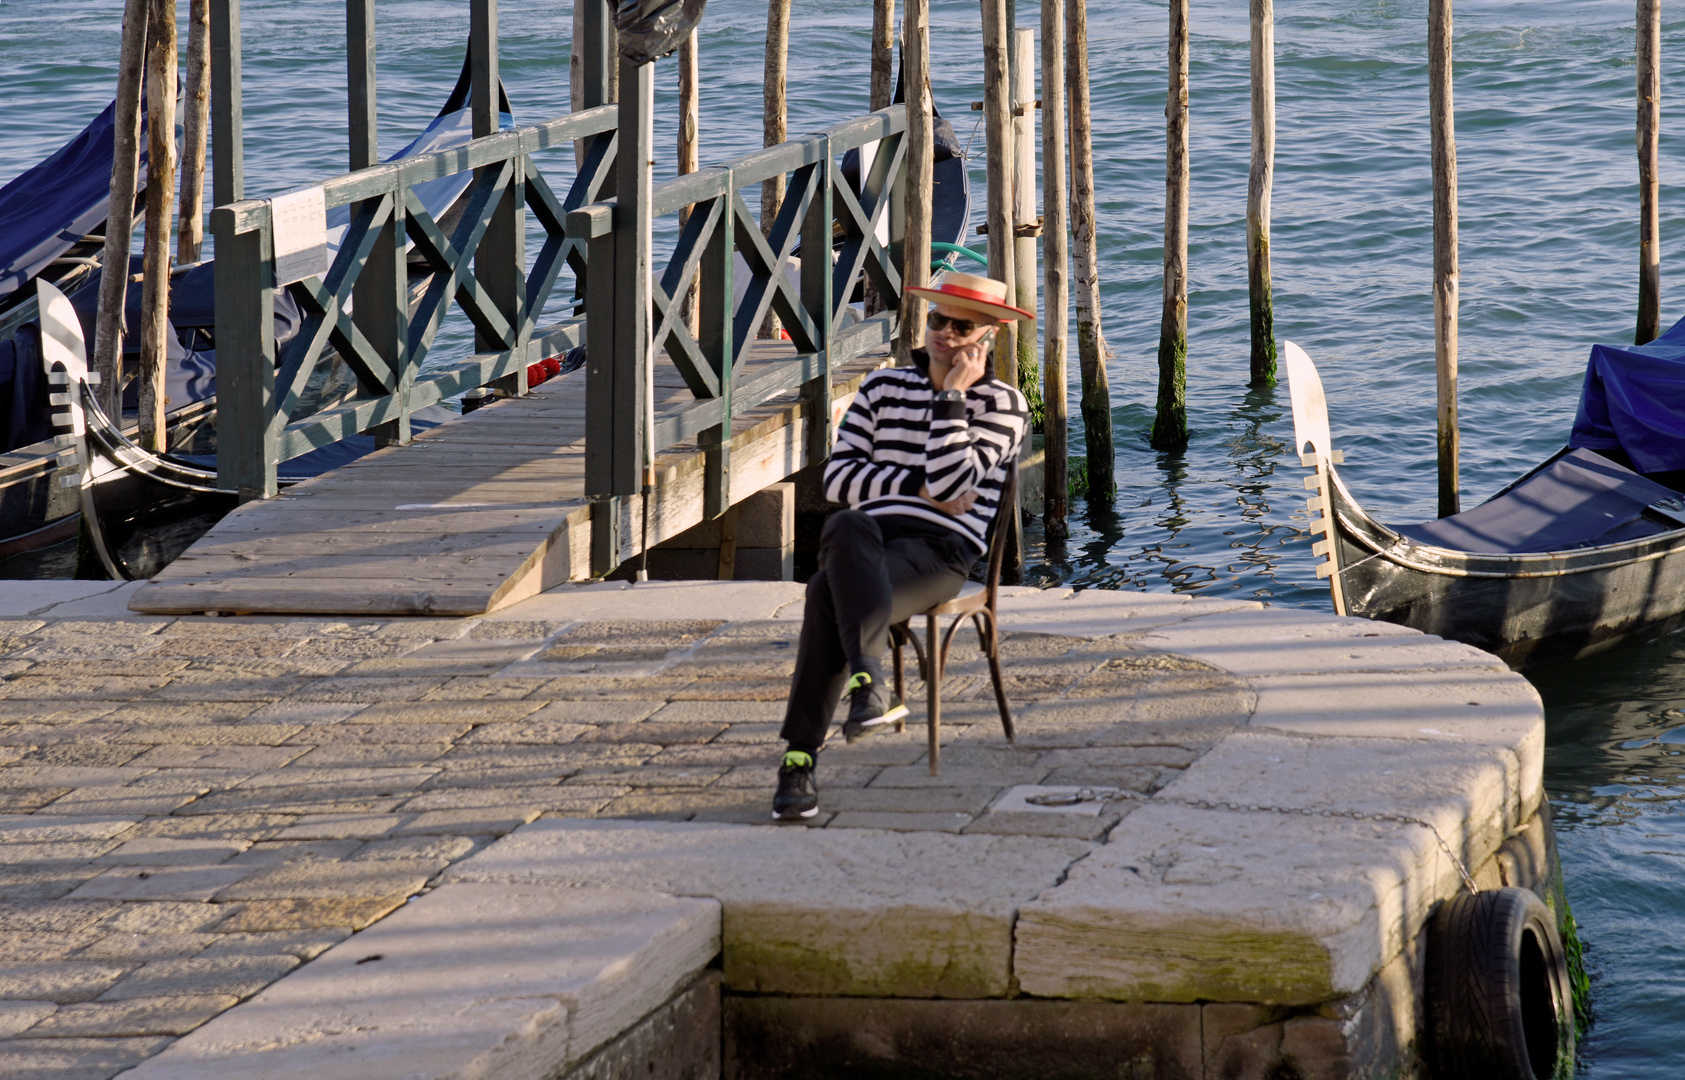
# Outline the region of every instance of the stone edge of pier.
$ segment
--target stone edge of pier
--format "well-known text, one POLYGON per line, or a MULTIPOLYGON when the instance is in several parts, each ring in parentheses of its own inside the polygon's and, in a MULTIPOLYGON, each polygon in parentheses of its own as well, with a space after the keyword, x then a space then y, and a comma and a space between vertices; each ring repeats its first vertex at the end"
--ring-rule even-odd
MULTIPOLYGON (((1432 907, 1461 886, 1435 831, 1483 882, 1543 888, 1551 874, 1549 828, 1542 811, 1543 707, 1529 684, 1487 653, 1388 624, 1176 595, 1017 589, 1002 602, 1005 630, 1099 638, 1212 666, 1242 682, 1251 696, 1247 722, 1119 822, 1103 840, 871 830, 772 830, 748 825, 542 818, 451 868, 436 887, 122 1075, 136 1079, 224 1074, 411 1075, 597 1075, 627 1056, 676 1068, 714 1054, 732 1076, 778 1076, 796 1058, 827 1052, 843 1067, 873 1044, 916 1056, 937 1030, 973 1031, 978 1054, 1016 1048, 1034 1076, 1032 1029, 1056 1034, 1070 1060, 1135 1054, 1164 1078, 1288 1060, 1305 1075, 1356 1076, 1402 1065, 1414 1044, 1421 929, 1432 907)), ((778 583, 564 586, 490 617, 665 617, 730 608, 749 618, 799 617, 800 586, 778 583)), ((35 616, 121 618, 126 589, 76 583, 63 601, 30 607, 35 616)))

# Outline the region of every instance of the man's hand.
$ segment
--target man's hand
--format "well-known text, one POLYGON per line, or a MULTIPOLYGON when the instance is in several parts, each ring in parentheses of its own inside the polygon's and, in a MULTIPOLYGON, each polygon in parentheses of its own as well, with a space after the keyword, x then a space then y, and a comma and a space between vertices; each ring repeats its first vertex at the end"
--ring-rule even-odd
POLYGON ((965 391, 985 377, 995 332, 993 327, 980 340, 962 345, 955 349, 949 361, 950 367, 942 389, 965 391))
POLYGON ((968 513, 976 502, 977 496, 975 489, 967 491, 953 499, 945 502, 936 500, 931 496, 927 487, 921 487, 919 495, 936 508, 951 516, 957 517, 968 513))

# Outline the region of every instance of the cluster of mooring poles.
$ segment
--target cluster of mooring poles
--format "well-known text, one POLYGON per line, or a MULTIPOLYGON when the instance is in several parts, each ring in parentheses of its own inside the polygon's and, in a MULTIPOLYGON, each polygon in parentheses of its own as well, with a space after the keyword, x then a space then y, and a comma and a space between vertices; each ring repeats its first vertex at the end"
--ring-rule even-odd
MULTIPOLYGON (((1428 0, 1429 87, 1433 205, 1433 282, 1437 423, 1438 512, 1441 517, 1460 512, 1458 404, 1457 400, 1459 291, 1457 173, 1452 68, 1453 0, 1428 0)), ((1169 69, 1163 307, 1159 351, 1159 392, 1151 445, 1171 450, 1187 442, 1185 395, 1186 369, 1189 154, 1188 149, 1188 0, 1169 0, 1169 69)), ((1251 341, 1250 384, 1263 387, 1275 382, 1276 368, 1270 269, 1270 205, 1275 137, 1273 0, 1250 0, 1252 141, 1247 211, 1247 251, 1251 341)), ((1640 216, 1639 288, 1636 343, 1645 344, 1659 335, 1659 226, 1660 0, 1636 0, 1637 134, 1640 216)))
MULTIPOLYGON (((984 120, 987 148, 987 222, 978 231, 987 236, 989 274, 1009 285, 1008 301, 1032 310, 1043 292, 1042 355, 1038 365, 1035 337, 1008 323, 995 341, 996 374, 1024 391, 1045 435, 1045 527, 1050 538, 1066 537, 1070 481, 1066 423, 1067 334, 1073 279, 1086 453, 1084 485, 1089 497, 1108 502, 1115 492, 1110 396, 1105 366, 1109 354, 1101 329, 1085 0, 1045 0, 1041 6, 1040 92, 1037 96, 1035 30, 1014 27, 1008 0, 984 0, 984 120), (1042 111, 1041 170, 1037 168, 1035 114, 1042 111), (1037 171, 1044 177, 1043 213, 1036 213, 1037 171), (1037 238, 1043 241, 1038 282, 1037 238)), ((924 285, 930 278, 933 132, 928 0, 905 0, 898 36, 894 0, 872 0, 870 106, 874 111, 891 105, 897 37, 907 102, 905 234, 902 251, 903 287, 924 285)), ((768 0, 763 91, 763 145, 772 147, 788 139, 787 77, 791 0, 768 0)), ((698 34, 693 30, 678 52, 679 109, 677 170, 681 175, 699 169, 698 34)), ((586 29, 582 4, 576 6, 572 67, 575 111, 600 103, 582 88, 586 29)), ((901 304, 899 350, 903 355, 921 340, 927 302, 908 295, 901 304)), ((765 181, 761 201, 761 230, 769 231, 784 199, 783 175, 765 181)), ((760 336, 777 336, 777 317, 768 315, 760 336)), ((695 290, 685 301, 686 320, 695 325, 695 290)))
POLYGON ((140 443, 154 450, 165 450, 164 367, 169 341, 168 296, 171 273, 197 260, 203 236, 203 186, 209 111, 210 27, 209 0, 191 0, 184 96, 184 142, 180 158, 180 225, 175 259, 169 248, 178 159, 175 138, 178 68, 177 14, 174 0, 127 0, 123 17, 115 118, 115 156, 110 188, 110 209, 105 231, 94 356, 109 414, 121 417, 123 338, 138 339, 140 359, 137 375, 140 443), (144 211, 145 228, 140 326, 125 326, 129 259, 137 197, 143 116, 148 159, 144 211))

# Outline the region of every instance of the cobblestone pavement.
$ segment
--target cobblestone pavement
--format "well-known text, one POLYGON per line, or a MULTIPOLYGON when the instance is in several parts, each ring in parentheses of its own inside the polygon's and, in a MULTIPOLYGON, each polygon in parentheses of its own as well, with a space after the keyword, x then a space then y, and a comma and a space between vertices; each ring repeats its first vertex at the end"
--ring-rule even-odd
MULTIPOLYGON (((539 815, 692 819, 769 824, 781 718, 798 628, 796 621, 536 622, 477 620, 334 621, 276 618, 0 619, 0 1075, 64 1080, 113 1076, 404 903, 453 863, 539 815)), ((824 750, 819 763, 822 811, 811 826, 1100 836, 1129 806, 1109 804, 1099 816, 983 813, 1003 789, 1025 783, 1099 784, 1150 793, 1245 719, 1247 691, 1231 677, 1189 660, 1129 650, 1123 642, 1016 633, 1004 641, 1007 687, 1022 729, 1017 746, 1005 743, 974 637, 957 638, 945 697, 943 775, 927 776, 920 683, 908 686, 915 710, 906 733, 824 750)))

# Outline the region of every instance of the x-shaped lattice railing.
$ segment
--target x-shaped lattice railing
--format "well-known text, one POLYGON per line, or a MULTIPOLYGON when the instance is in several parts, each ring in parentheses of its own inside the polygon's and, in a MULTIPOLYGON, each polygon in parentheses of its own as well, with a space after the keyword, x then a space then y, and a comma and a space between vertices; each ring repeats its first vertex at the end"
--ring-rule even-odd
MULTIPOLYGON (((655 217, 689 211, 672 252, 649 285, 649 342, 677 368, 693 398, 656 414, 652 442, 657 451, 695 437, 706 454, 705 501, 709 514, 721 513, 731 502, 729 487, 732 415, 799 386, 821 416, 829 417, 830 370, 890 340, 901 291, 899 268, 900 216, 896 206, 904 178, 904 107, 895 107, 654 187, 649 214, 655 217), (788 184, 777 214, 764 232, 741 192, 782 174, 788 184), (778 317, 795 354, 748 368, 757 334, 770 315, 778 317), (889 310, 879 317, 851 322, 849 312, 860 286, 868 281, 889 310), (870 167, 856 168, 851 182, 840 158, 872 148, 870 167), (700 295, 694 328, 685 298, 694 285, 700 295), (743 272, 748 278, 737 291, 735 277, 743 272)), ((654 355, 618 338, 610 326, 625 300, 613 294, 624 283, 606 262, 591 269, 589 414, 614 414, 616 422, 587 430, 587 491, 609 500, 637 491, 643 418, 627 388, 653 377, 654 355)), ((571 229, 608 245, 636 243, 636 223, 606 202, 575 213, 571 229)), ((810 460, 828 454, 829 423, 810 424, 810 460)))
POLYGON ((537 325, 564 265, 582 281, 588 269, 587 243, 567 235, 567 213, 597 199, 613 170, 617 146, 615 106, 606 106, 477 139, 463 146, 361 170, 322 184, 327 207, 350 206, 350 219, 328 272, 286 286, 305 316, 299 331, 277 358, 271 318, 274 266, 269 203, 251 200, 217 208, 219 320, 219 412, 236 423, 222 425, 218 483, 259 494, 274 493, 276 463, 358 432, 380 427, 389 437, 406 438, 410 411, 493 381, 523 391, 527 366, 582 339, 578 318, 543 331, 537 325), (343 359, 358 380, 355 395, 308 416, 296 416, 313 373, 334 354, 343 359), (467 359, 419 373, 452 301, 477 330, 477 352, 467 359), (571 144, 584 139, 587 152, 563 199, 558 199, 531 159, 532 152, 571 144), (416 185, 473 170, 473 178, 448 211, 456 220, 448 233, 415 193, 416 185), (524 261, 523 214, 530 208, 545 237, 529 273, 524 261), (426 274, 410 278, 410 253, 425 263, 426 274))

